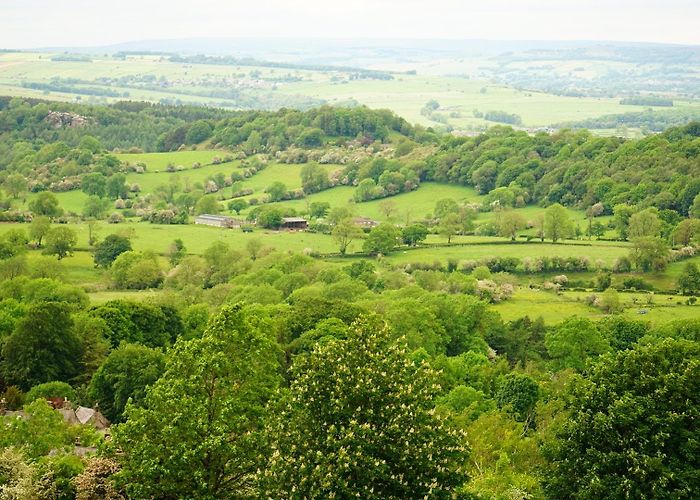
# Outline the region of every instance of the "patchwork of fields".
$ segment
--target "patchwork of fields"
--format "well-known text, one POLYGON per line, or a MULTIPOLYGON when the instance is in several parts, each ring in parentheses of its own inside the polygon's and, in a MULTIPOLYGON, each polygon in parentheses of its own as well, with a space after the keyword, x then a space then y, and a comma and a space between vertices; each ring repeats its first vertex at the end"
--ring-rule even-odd
MULTIPOLYGON (((639 111, 645 107, 621 105, 615 98, 571 97, 517 89, 478 78, 436 75, 434 69, 417 64, 418 74, 396 74, 393 80, 352 79, 347 73, 262 67, 175 63, 159 56, 131 56, 124 59, 93 55, 92 62, 52 61, 49 53, 10 53, 0 54, 0 94, 68 101, 111 102, 123 99, 205 104, 236 109, 247 108, 257 99, 258 106, 312 103, 341 104, 354 101, 375 108, 389 108, 410 122, 430 126, 450 125, 459 129, 479 129, 495 124, 484 119, 480 114, 490 111, 503 111, 520 116, 526 127, 540 127, 562 122, 595 118, 603 115, 639 111), (69 88, 51 87, 59 90, 41 90, 57 76, 79 82, 69 88), (426 103, 433 100, 438 102, 437 118, 421 112, 426 103), (226 94, 232 87, 236 92, 226 94)), ((698 102, 677 101, 677 109, 698 108, 698 102)), ((450 67, 440 64, 440 71, 446 71, 450 67)), ((404 72, 412 68, 398 68, 404 72)))

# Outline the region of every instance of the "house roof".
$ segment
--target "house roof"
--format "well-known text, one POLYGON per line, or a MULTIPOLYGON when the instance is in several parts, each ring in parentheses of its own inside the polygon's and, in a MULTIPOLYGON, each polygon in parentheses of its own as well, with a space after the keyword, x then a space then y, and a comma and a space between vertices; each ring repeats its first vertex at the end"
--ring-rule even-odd
POLYGON ((231 217, 211 214, 202 214, 198 216, 197 215, 197 219, 200 219, 216 221, 224 221, 235 220, 231 217))
POLYGON ((282 219, 283 223, 308 222, 306 219, 299 217, 283 217, 282 219))

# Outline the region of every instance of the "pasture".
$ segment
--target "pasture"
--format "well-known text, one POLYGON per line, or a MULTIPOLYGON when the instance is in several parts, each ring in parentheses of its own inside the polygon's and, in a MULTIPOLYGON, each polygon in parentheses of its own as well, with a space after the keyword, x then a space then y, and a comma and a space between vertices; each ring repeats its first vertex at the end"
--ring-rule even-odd
MULTIPOLYGON (((507 321, 514 320, 524 316, 532 318, 542 317, 547 324, 556 324, 571 316, 581 316, 596 320, 606 316, 602 311, 585 303, 585 298, 592 292, 580 292, 568 291, 557 294, 553 292, 527 289, 520 287, 509 300, 491 306, 507 321)), ((688 319, 700 317, 700 306, 695 305, 691 306, 684 304, 684 297, 662 294, 620 293, 619 296, 624 309, 623 313, 627 318, 651 322, 653 324, 659 324, 678 319, 688 319)))
MULTIPOLYGON (((91 62, 51 61, 51 53, 0 53, 0 93, 10 95, 68 101, 78 98, 90 102, 113 102, 123 98, 156 102, 173 101, 239 108, 246 103, 225 95, 213 97, 216 93, 237 84, 262 105, 266 102, 293 103, 314 98, 333 105, 353 101, 375 108, 389 108, 410 122, 430 126, 448 124, 459 129, 479 129, 495 124, 480 118, 477 114, 497 110, 521 115, 525 127, 538 127, 566 121, 580 120, 610 114, 644 110, 643 106, 622 106, 615 98, 571 97, 517 89, 489 81, 479 76, 479 66, 492 64, 489 60, 441 61, 428 65, 418 63, 410 67, 393 68, 401 71, 416 70, 418 74, 396 74, 394 80, 352 80, 347 73, 247 66, 236 66, 175 63, 158 56, 131 56, 124 59, 94 55, 91 62), (56 76, 80 81, 71 92, 38 90, 26 87, 27 83, 47 84, 56 76), (120 93, 121 97, 98 97, 80 93, 81 87, 92 87, 120 93), (420 111, 430 99, 440 103, 438 121, 420 111), (164 85, 126 84, 127 80, 134 76, 164 85), (445 76, 450 74, 471 76, 445 76)), ((697 102, 679 102, 677 108, 698 107, 697 102)))

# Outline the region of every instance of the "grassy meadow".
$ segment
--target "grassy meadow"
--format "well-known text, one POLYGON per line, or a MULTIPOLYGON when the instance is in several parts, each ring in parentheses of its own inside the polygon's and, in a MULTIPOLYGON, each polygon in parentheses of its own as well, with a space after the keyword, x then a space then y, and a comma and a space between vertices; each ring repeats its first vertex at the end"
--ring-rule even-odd
MULTIPOLYGON (((604 318, 605 314, 599 310, 585 303, 585 297, 591 295, 591 292, 580 292, 568 291, 557 294, 553 292, 520 288, 507 300, 492 306, 506 321, 514 320, 526 316, 533 318, 542 317, 547 324, 556 324, 571 316, 583 316, 594 320, 604 318)), ((653 324, 659 324, 678 319, 688 319, 700 317, 700 308, 696 305, 691 306, 684 303, 682 297, 664 294, 619 293, 621 303, 625 309, 622 314, 628 318, 651 322, 653 324)))

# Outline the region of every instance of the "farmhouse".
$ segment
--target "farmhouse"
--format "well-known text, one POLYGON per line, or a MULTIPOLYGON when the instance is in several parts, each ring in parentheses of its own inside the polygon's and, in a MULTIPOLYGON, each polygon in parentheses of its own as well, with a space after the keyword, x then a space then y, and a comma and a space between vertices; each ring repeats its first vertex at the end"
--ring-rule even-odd
POLYGON ((304 230, 308 228, 308 222, 306 219, 298 217, 282 217, 282 223, 280 227, 281 229, 296 230, 304 230))
POLYGON ((231 217, 226 216, 206 214, 203 214, 196 217, 195 224, 207 225, 209 226, 229 228, 238 228, 242 225, 240 221, 231 217))

